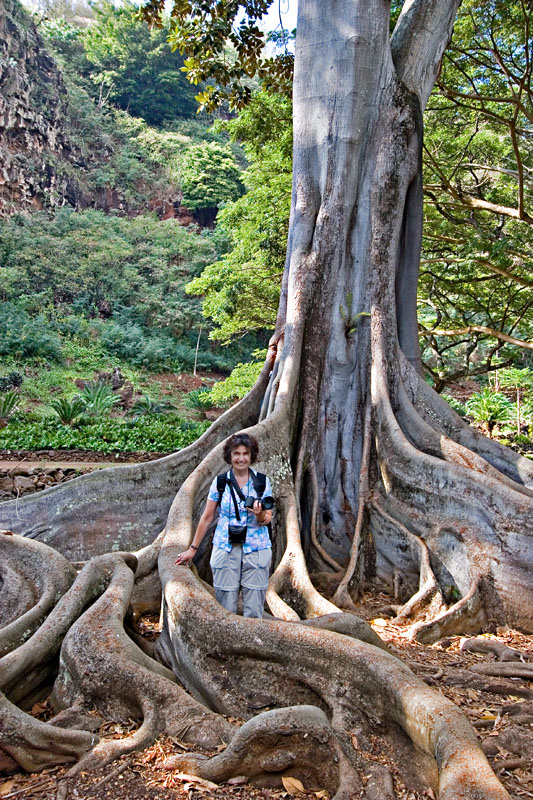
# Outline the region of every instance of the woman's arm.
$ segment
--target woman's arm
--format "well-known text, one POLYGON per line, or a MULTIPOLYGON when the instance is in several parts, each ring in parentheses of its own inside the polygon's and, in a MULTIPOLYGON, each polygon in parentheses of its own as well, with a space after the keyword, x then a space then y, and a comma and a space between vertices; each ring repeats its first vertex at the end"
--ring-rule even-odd
POLYGON ((192 542, 188 549, 179 555, 175 563, 180 564, 186 563, 193 558, 201 543, 207 531, 214 519, 218 503, 216 501, 208 499, 205 506, 204 510, 200 519, 192 542))

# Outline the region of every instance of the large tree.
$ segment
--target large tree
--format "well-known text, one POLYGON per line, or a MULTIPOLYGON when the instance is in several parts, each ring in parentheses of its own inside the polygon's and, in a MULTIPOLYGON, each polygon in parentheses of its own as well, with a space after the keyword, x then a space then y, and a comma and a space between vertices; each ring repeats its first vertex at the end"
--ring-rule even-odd
MULTIPOLYGON (((488 766, 471 728, 454 706, 429 688, 382 648, 370 630, 348 611, 366 576, 388 582, 405 602, 400 616, 413 618, 413 635, 426 641, 454 631, 478 630, 499 621, 532 629, 532 464, 467 427, 421 379, 416 313, 416 291, 422 220, 421 119, 461 0, 411 0, 405 2, 391 37, 389 4, 383 0, 300 0, 294 72, 294 172, 292 209, 280 308, 266 366, 254 389, 190 448, 154 463, 100 472, 2 508, 1 521, 20 535, 0 537, 6 577, 1 598, 13 597, 9 624, 1 632, 3 749, 7 758, 31 769, 84 754, 74 771, 148 743, 161 730, 198 743, 230 742, 214 759, 182 756, 180 767, 218 781, 235 774, 293 774, 333 790, 337 799, 359 796, 367 764, 350 740, 350 732, 367 745, 377 730, 396 747, 404 775, 417 786, 438 791, 440 798, 508 798, 488 766), (174 560, 191 539, 194 520, 209 481, 222 467, 222 441, 228 433, 245 427, 261 441, 261 466, 277 488, 276 565, 266 600, 275 619, 244 620, 219 608, 203 580, 174 560), (123 621, 131 601, 135 613, 156 606, 163 586, 163 629, 156 648, 160 664, 125 631, 123 621), (128 739, 94 745, 94 734, 83 730, 88 704, 107 716, 137 716, 144 722, 128 739), (60 713, 56 725, 35 722, 14 704, 27 703, 55 672, 55 656, 62 646, 52 699, 60 713), (338 585, 331 601, 314 589, 309 568, 334 571, 338 585), (76 577, 70 563, 97 554, 76 577), (237 731, 221 714, 250 719, 237 731), (135 555, 110 552, 142 547, 135 555), (190 695, 175 684, 176 674, 190 695)), ((176 2, 176 9, 197 15, 205 32, 208 12, 222 28, 244 4, 176 2)), ((260 16, 267 2, 245 3, 251 16, 260 16)))

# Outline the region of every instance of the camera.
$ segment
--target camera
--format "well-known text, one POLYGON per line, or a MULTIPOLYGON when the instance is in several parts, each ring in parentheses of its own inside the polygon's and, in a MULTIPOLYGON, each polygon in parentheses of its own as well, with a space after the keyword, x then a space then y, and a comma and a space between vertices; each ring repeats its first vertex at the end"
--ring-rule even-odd
MULTIPOLYGON (((271 510, 274 505, 274 498, 271 496, 266 496, 259 499, 259 501, 263 510, 271 510)), ((254 503, 258 498, 251 496, 247 496, 244 503, 245 508, 249 509, 253 508, 254 503)))

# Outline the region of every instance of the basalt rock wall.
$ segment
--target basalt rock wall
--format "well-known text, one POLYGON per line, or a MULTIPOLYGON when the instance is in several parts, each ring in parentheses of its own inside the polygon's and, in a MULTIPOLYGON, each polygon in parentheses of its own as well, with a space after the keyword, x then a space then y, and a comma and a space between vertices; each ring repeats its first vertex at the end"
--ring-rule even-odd
POLYGON ((54 60, 48 53, 31 17, 16 0, 0 0, 0 214, 66 204, 78 206, 80 191, 77 180, 68 174, 77 167, 83 169, 82 155, 69 141, 65 131, 65 123, 68 113, 67 95, 61 74, 54 60))

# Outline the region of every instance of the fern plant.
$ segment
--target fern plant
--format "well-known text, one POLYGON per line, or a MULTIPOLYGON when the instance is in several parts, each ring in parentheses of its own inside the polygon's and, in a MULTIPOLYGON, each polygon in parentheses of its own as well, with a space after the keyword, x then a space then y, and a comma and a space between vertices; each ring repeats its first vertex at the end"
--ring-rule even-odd
POLYGON ((465 406, 467 413, 473 420, 482 424, 486 429, 491 438, 495 425, 508 421, 513 417, 514 406, 503 393, 494 392, 488 388, 484 388, 481 392, 473 394, 466 403, 465 406))

